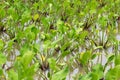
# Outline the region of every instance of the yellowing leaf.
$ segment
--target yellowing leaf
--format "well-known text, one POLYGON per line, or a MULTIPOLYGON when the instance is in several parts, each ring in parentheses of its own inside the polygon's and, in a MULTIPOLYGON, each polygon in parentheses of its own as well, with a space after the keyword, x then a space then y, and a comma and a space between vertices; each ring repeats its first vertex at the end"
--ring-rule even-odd
POLYGON ((43 54, 40 59, 42 60, 40 61, 45 61, 45 56, 43 54))
POLYGON ((39 18, 39 14, 35 14, 33 18, 35 20, 37 20, 39 18))

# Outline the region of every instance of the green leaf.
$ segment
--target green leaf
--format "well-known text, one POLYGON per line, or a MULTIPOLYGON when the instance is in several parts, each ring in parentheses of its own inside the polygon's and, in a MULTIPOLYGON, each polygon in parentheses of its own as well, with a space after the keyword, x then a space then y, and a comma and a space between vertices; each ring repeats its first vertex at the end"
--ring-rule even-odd
POLYGON ((67 31, 67 27, 64 25, 63 21, 59 20, 57 21, 57 25, 58 31, 61 33, 65 33, 63 32, 67 31))
POLYGON ((62 57, 64 57, 68 55, 69 53, 70 55, 70 51, 68 49, 67 51, 63 51, 62 53, 62 57))
POLYGON ((80 62, 84 65, 86 65, 91 57, 91 52, 89 51, 85 52, 80 54, 80 62))
POLYGON ((28 66, 28 63, 29 65, 32 60, 34 56, 34 52, 30 51, 26 51, 23 56, 22 55, 21 61, 25 68, 29 67, 28 66))
POLYGON ((54 47, 57 43, 63 39, 63 36, 60 36, 59 39, 56 40, 51 43, 51 48, 53 46, 54 47))
POLYGON ((18 74, 12 69, 11 68, 8 72, 8 80, 18 80, 18 74))
POLYGON ((33 32, 29 32, 26 36, 28 37, 28 39, 30 42, 34 40, 35 38, 35 34, 33 32))
POLYGON ((20 63, 21 57, 17 57, 16 61, 15 62, 14 66, 18 74, 18 80, 20 80, 25 76, 24 72, 24 68, 22 64, 21 66, 21 61, 20 63))
POLYGON ((68 67, 63 68, 65 69, 58 71, 60 72, 56 72, 54 75, 53 73, 52 80, 61 80, 65 79, 69 71, 68 67))
POLYGON ((96 73, 93 72, 90 74, 91 80, 100 80, 99 75, 96 73))
POLYGON ((61 48, 62 51, 65 51, 66 49, 66 48, 70 47, 71 42, 69 41, 70 42, 66 42, 61 48))
POLYGON ((36 36, 39 31, 35 26, 34 26, 31 28, 31 32, 33 32, 36 36))
POLYGON ((91 59, 95 59, 97 56, 97 54, 92 54, 92 55, 91 59))
POLYGON ((14 40, 9 40, 8 43, 8 47, 11 48, 12 48, 14 42, 12 41, 14 40))
POLYGON ((26 37, 27 40, 31 42, 32 41, 35 39, 35 35, 37 35, 38 31, 36 31, 36 27, 35 29, 34 25, 35 24, 31 25, 25 29, 24 33, 26 37))
POLYGON ((0 18, 5 18, 3 17, 7 14, 6 13, 4 9, 3 7, 2 9, 0 5, 0 14, 1 12, 0 18))
POLYGON ((88 74, 80 76, 79 79, 80 80, 91 80, 90 73, 88 73, 88 74))
POLYGON ((115 66, 118 65, 120 65, 120 55, 116 55, 118 56, 115 56, 115 66))
POLYGON ((107 64, 108 63, 114 60, 115 56, 114 54, 113 54, 109 56, 107 60, 107 64))
POLYGON ((75 29, 70 29, 72 30, 68 31, 68 35, 70 38, 74 38, 72 37, 76 36, 75 29))
POLYGON ((22 17, 21 22, 23 26, 25 22, 29 22, 27 21, 31 19, 31 14, 30 16, 31 11, 27 10, 26 9, 22 15, 22 17))
POLYGON ((107 72, 105 76, 105 80, 119 80, 120 78, 119 74, 120 72, 120 65, 116 65, 118 66, 115 66, 115 68, 111 69, 107 72))
POLYGON ((2 39, 0 39, 0 50, 2 50, 4 46, 4 43, 2 39))
POLYGON ((1 53, 0 54, 0 65, 4 64, 6 61, 7 60, 5 55, 1 53))
POLYGON ((98 80, 102 78, 103 78, 104 73, 103 70, 103 66, 100 64, 95 64, 97 65, 93 66, 92 71, 92 80, 95 80, 96 77, 96 80, 98 80))
POLYGON ((55 58, 49 58, 48 61, 50 66, 50 70, 51 69, 54 71, 58 70, 57 67, 55 58))
POLYGON ((33 78, 33 76, 38 69, 39 67, 39 63, 36 63, 32 65, 26 69, 25 70, 26 77, 28 77, 29 79, 29 77, 33 78))
POLYGON ((3 74, 3 70, 0 66, 0 76, 4 75, 3 74))

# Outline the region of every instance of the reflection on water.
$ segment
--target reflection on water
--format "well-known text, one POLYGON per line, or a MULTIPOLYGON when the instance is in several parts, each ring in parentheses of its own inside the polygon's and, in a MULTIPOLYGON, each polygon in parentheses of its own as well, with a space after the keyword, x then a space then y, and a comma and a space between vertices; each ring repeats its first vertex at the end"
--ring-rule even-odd
POLYGON ((117 34, 116 37, 117 40, 120 41, 120 34, 117 34))

